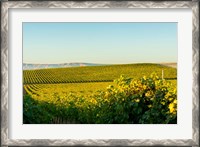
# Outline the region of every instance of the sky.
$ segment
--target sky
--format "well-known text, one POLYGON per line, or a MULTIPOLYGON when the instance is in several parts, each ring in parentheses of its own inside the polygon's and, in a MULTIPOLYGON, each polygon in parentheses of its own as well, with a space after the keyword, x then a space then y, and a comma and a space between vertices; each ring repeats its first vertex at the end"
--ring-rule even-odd
POLYGON ((177 62, 178 48, 177 23, 150 23, 146 22, 142 23, 130 22, 112 22, 114 23, 108 22, 65 22, 60 23, 52 22, 47 22, 43 23, 39 22, 23 22, 23 63, 44 64, 73 63, 72 62, 90 63, 111 64, 145 63, 175 62, 177 62))

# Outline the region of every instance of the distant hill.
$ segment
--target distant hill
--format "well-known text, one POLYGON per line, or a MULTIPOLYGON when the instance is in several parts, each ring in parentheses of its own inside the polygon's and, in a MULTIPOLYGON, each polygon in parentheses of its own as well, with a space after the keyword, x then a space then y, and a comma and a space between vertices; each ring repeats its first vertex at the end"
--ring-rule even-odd
POLYGON ((177 68, 177 63, 172 63, 174 62, 170 63, 159 63, 162 65, 170 67, 177 68))
MULTIPOLYGON (((23 63, 23 70, 27 70, 42 69, 55 68, 59 68, 74 67, 90 66, 97 66, 110 65, 108 64, 104 64, 88 63, 81 63, 75 62, 77 63, 69 63, 53 64, 37 64, 27 63, 23 63)), ((170 67, 177 68, 177 63, 158 63, 158 64, 170 67)))
POLYGON ((53 64, 37 64, 23 63, 23 70, 27 70, 40 69, 55 68, 59 68, 74 67, 89 66, 100 66, 104 64, 100 64, 86 63, 69 63, 53 64))

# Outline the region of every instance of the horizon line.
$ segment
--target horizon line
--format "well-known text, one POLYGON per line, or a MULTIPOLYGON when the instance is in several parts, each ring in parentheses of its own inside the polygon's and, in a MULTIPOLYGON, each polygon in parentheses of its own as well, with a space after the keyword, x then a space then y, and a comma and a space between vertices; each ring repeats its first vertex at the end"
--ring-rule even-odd
POLYGON ((102 63, 88 62, 67 62, 53 63, 26 63, 28 62, 22 64, 41 64, 39 65, 46 64, 67 64, 65 63, 70 64, 70 63, 77 64, 100 64, 105 65, 120 64, 130 64, 145 63, 155 63, 153 64, 160 63, 158 64, 165 63, 177 63, 177 61, 171 61, 167 62, 138 62, 124 63, 102 63))

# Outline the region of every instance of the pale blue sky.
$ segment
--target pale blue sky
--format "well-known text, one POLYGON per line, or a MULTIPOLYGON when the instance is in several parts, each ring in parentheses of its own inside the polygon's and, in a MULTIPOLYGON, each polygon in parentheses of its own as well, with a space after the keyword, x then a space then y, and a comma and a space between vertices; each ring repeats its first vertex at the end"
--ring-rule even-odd
POLYGON ((153 63, 158 62, 177 62, 178 44, 177 27, 177 23, 106 23, 103 22, 99 23, 80 23, 82 22, 74 23, 35 23, 23 23, 23 63, 37 63, 44 64, 77 62, 111 64, 120 64, 141 62, 145 63, 149 62, 153 63))

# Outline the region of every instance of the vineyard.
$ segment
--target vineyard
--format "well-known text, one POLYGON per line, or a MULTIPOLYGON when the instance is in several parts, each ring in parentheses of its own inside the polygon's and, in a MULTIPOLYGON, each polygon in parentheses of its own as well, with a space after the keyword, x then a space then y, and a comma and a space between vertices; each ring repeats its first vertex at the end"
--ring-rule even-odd
POLYGON ((24 70, 23 73, 23 83, 26 84, 42 84, 63 83, 72 83, 93 82, 110 82, 117 78, 121 75, 123 74, 129 77, 136 79, 154 72, 158 74, 161 78, 162 71, 163 69, 164 73, 165 79, 176 79, 177 72, 175 68, 172 68, 164 66, 157 64, 126 64, 124 65, 112 65, 104 66, 82 67, 61 68, 53 69, 48 69, 28 70, 24 70))
POLYGON ((24 85, 24 89, 27 94, 31 95, 35 94, 36 95, 40 95, 40 93, 51 95, 52 93, 65 94, 71 93, 82 94, 89 94, 99 90, 106 90, 106 87, 109 85, 113 84, 113 82, 92 82, 88 83, 73 83, 49 84, 28 84, 24 85))
POLYGON ((154 124, 178 123, 176 119, 177 112, 176 108, 177 103, 176 84, 176 75, 177 70, 174 68, 163 66, 156 64, 129 64, 127 65, 113 65, 105 66, 83 67, 61 68, 57 69, 23 70, 24 93, 23 108, 23 122, 30 124, 74 123, 83 124, 154 124), (164 79, 160 78, 163 70, 164 72, 164 79))

